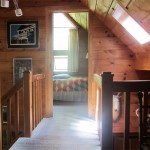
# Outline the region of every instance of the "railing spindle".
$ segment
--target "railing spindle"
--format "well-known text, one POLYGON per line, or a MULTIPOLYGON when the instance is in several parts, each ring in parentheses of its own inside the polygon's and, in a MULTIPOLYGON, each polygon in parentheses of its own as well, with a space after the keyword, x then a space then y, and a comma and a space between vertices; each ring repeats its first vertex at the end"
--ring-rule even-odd
POLYGON ((39 98, 40 100, 39 93, 39 80, 37 80, 37 108, 38 120, 38 124, 40 120, 40 103, 39 100, 40 102, 39 98))
MULTIPOLYGON (((143 109, 143 123, 145 127, 147 123, 147 119, 148 111, 150 109, 143 109)), ((144 104, 143 102, 144 106, 148 106, 148 92, 144 92, 144 104)), ((145 129, 147 128, 143 129, 144 135, 146 133, 147 129, 145 129)))
POLYGON ((35 122, 35 116, 36 118, 35 114, 35 110, 36 112, 35 107, 35 82, 33 82, 32 85, 32 94, 33 92, 32 97, 32 111, 33 113, 32 114, 33 118, 32 116, 33 122, 33 129, 36 127, 35 122))
MULTIPOLYGON (((99 75, 94 75, 94 78, 97 84, 101 90, 101 96, 100 101, 101 99, 100 107, 102 108, 101 112, 102 120, 101 143, 102 147, 101 148, 102 150, 106 150, 115 148, 115 144, 113 148, 111 143, 116 144, 111 140, 113 134, 112 125, 112 115, 109 115, 112 113, 112 100, 113 93, 115 93, 126 92, 126 96, 124 106, 124 115, 125 113, 124 120, 124 138, 123 145, 124 150, 126 150, 130 149, 130 144, 129 140, 130 136, 130 97, 131 92, 135 92, 142 91, 144 94, 144 105, 147 105, 148 101, 148 93, 150 90, 150 80, 135 80, 117 81, 113 81, 112 76, 110 72, 105 72, 102 74, 102 78, 101 80, 99 75)), ((138 95, 139 99, 139 103, 142 103, 142 96, 140 95, 138 95)), ((147 113, 145 109, 145 112, 143 111, 145 117, 144 119, 146 123, 146 121, 147 113)), ((141 109, 138 111, 142 113, 142 109, 141 109)), ((142 123, 142 120, 139 120, 140 124, 142 123)), ((142 130, 141 134, 145 133, 143 131, 145 130, 142 130)), ((91 98, 96 101, 94 98, 94 97, 91 98)), ((92 95, 94 92, 95 91, 92 91, 92 95)), ((91 88, 94 90, 95 90, 95 88, 91 88)))
POLYGON ((24 124, 25 124, 24 131, 25 129, 24 133, 25 138, 26 137, 30 137, 32 133, 32 73, 29 71, 25 71, 24 74, 23 82, 24 94, 23 93, 24 99, 24 124))
POLYGON ((3 120, 2 122, 2 116, 1 118, 2 114, 2 110, 1 97, 1 78, 0 80, 0 150, 2 150, 2 124, 3 120))
POLYGON ((42 84, 40 83, 43 81, 39 80, 39 95, 40 107, 40 122, 42 119, 42 100, 43 102, 41 94, 42 88, 41 89, 42 84))
POLYGON ((15 117, 16 115, 15 122, 15 136, 17 136, 19 132, 19 119, 20 121, 19 116, 19 91, 17 91, 15 95, 16 102, 15 103, 15 117))
POLYGON ((102 101, 101 105, 102 113, 102 144, 101 142, 102 146, 102 150, 106 150, 110 149, 109 150, 113 149, 113 142, 112 125, 112 103, 113 87, 113 76, 110 72, 106 72, 101 75, 102 77, 102 93, 101 97, 102 101))
POLYGON ((1 127, 0 130, 0 134, 2 134, 2 129, 6 133, 6 140, 4 139, 5 142, 2 143, 2 135, 0 137, 0 150, 1 150, 2 145, 3 143, 3 148, 8 149, 19 137, 20 136, 30 137, 32 133, 32 130, 35 128, 42 118, 42 108, 43 104, 42 95, 42 91, 43 89, 41 84, 45 77, 45 75, 39 74, 32 76, 32 73, 29 71, 25 71, 24 74, 23 79, 19 80, 8 92, 1 97, 1 94, 0 97, 1 101, 0 113, 3 114, 2 117, 7 114, 7 119, 5 123, 2 121, 4 118, 1 119, 1 115, 0 116, 0 126, 2 123, 2 128, 1 127), (2 111, 3 106, 6 106, 6 110, 5 115, 2 111), (23 118, 23 125, 24 126, 20 126, 21 123, 20 123, 23 118))
POLYGON ((8 130, 7 134, 7 138, 8 146, 11 142, 11 98, 10 98, 7 103, 7 130, 8 130))
POLYGON ((35 123, 37 126, 38 122, 38 98, 37 94, 38 96, 37 85, 37 81, 35 81, 35 106, 36 118, 35 123))
POLYGON ((124 130, 124 150, 129 150, 129 138, 130 134, 129 136, 130 130, 130 94, 131 93, 127 92, 125 97, 124 110, 125 117, 124 120, 125 125, 124 130))

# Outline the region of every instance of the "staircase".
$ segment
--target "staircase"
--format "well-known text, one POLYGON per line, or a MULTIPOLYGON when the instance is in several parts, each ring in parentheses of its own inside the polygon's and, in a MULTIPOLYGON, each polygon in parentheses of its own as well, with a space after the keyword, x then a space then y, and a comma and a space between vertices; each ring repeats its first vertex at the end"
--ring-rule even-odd
POLYGON ((27 138, 23 137, 19 138, 16 142, 10 149, 11 150, 100 150, 100 144, 97 132, 96 123, 92 120, 88 118, 87 111, 87 104, 79 102, 57 102, 54 106, 54 114, 53 118, 44 118, 39 124, 33 131, 31 138, 27 138))

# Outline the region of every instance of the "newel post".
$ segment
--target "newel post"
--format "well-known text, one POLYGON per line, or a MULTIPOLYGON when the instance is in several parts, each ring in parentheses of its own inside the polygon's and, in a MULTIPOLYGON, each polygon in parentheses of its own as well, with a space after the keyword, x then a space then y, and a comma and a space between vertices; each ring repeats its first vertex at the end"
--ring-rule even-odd
POLYGON ((113 150, 113 142, 112 125, 112 102, 113 86, 113 74, 110 73, 112 72, 105 72, 101 75, 102 77, 102 99, 101 97, 102 102, 101 109, 102 113, 101 111, 102 117, 101 115, 102 121, 101 119, 102 123, 102 126, 101 141, 102 139, 101 144, 101 150, 113 150))
POLYGON ((1 104, 2 106, 1 101, 1 77, 0 79, 0 150, 2 150, 2 119, 1 114, 2 116, 2 109, 1 111, 2 107, 1 104))
POLYGON ((24 136, 26 137, 30 137, 32 133, 32 73, 29 71, 25 71, 23 75, 23 90, 24 106, 24 136))

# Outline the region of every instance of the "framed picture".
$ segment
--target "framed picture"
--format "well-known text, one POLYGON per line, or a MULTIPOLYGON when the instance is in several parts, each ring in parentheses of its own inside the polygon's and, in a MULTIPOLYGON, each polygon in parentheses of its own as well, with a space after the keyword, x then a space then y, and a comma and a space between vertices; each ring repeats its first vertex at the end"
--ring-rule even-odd
POLYGON ((8 48, 34 48, 38 47, 38 21, 22 21, 18 22, 7 22, 7 36, 8 44, 8 48))
POLYGON ((32 72, 32 58, 14 58, 13 61, 13 82, 14 84, 23 77, 23 72, 27 70, 31 70, 32 72))

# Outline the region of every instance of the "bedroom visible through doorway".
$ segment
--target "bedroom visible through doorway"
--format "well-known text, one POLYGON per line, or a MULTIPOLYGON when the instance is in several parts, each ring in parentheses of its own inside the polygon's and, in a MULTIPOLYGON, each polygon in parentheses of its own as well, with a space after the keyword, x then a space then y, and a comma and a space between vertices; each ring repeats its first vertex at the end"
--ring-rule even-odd
POLYGON ((88 49, 88 30, 87 32, 88 24, 87 26, 88 18, 88 13, 78 12, 80 13, 53 13, 53 95, 54 101, 62 101, 83 102, 87 102, 88 100, 88 61, 87 57, 88 49), (84 21, 81 22, 81 17, 84 21))

